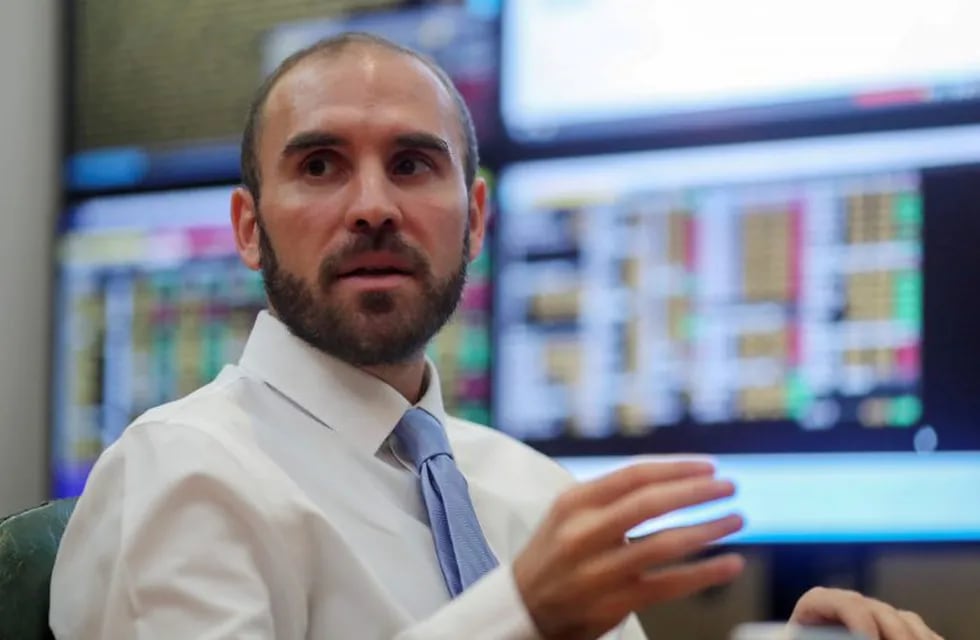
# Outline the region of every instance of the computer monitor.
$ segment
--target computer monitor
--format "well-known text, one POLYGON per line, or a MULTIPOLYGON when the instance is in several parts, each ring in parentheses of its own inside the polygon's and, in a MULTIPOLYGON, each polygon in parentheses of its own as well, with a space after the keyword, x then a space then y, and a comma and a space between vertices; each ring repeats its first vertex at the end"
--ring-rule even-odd
MULTIPOLYGON (((95 197, 73 204, 63 218, 57 243, 57 268, 52 405, 51 472, 54 497, 78 495, 94 461, 134 418, 150 407, 179 398, 211 380, 225 364, 237 361, 258 311, 266 306, 261 276, 243 266, 238 259, 228 216, 230 186, 95 197)), ((486 422, 489 407, 488 256, 484 255, 471 265, 468 284, 455 317, 430 347, 429 354, 439 368, 447 410, 468 419, 486 422)))
POLYGON ((980 50, 975 46, 974 25, 980 22, 980 6, 972 0, 865 0, 858 3, 842 0, 802 4, 776 0, 659 2, 647 0, 525 0, 505 3, 502 21, 501 114, 510 136, 522 143, 541 143, 654 133, 687 137, 709 131, 756 128, 758 135, 768 135, 779 124, 861 118, 866 126, 880 127, 886 115, 921 120, 941 111, 944 118, 976 108, 980 94, 980 50))
POLYGON ((501 173, 496 250, 493 413, 497 427, 560 459, 583 479, 643 457, 686 453, 709 454, 741 487, 735 500, 647 523, 646 531, 731 507, 745 512, 748 527, 733 541, 770 542, 947 539, 980 539, 980 514, 974 494, 980 480, 980 341, 980 302, 971 294, 980 280, 980 170, 980 125, 530 161, 509 166, 501 173))

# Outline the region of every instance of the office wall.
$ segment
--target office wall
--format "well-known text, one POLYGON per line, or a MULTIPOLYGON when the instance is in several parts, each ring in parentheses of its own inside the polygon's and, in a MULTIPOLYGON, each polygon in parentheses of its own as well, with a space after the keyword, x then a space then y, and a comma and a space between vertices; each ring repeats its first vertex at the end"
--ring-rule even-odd
POLYGON ((0 5, 0 515, 42 500, 46 492, 47 385, 51 263, 51 228, 59 198, 57 172, 60 129, 59 22, 58 0, 4 0, 0 5))
POLYGON ((326 17, 354 9, 363 10, 392 6, 397 0, 197 0, 138 2, 129 0, 72 0, 77 39, 74 58, 76 111, 71 137, 76 149, 226 137, 238 138, 248 103, 261 75, 260 53, 263 34, 277 24, 297 20, 326 17))

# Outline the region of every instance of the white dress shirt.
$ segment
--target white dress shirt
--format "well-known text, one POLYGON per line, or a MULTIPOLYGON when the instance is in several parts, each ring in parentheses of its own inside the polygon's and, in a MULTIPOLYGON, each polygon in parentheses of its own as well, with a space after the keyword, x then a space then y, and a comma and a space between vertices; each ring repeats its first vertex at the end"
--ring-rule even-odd
MULTIPOLYGON (((538 635, 516 588, 511 565, 556 496, 574 482, 555 462, 497 431, 445 415, 437 373, 429 362, 427 391, 418 404, 443 422, 488 542, 502 564, 452 601, 439 567, 415 473, 392 448, 390 434, 410 404, 388 384, 307 345, 270 314, 261 313, 238 365, 225 367, 216 380, 181 400, 151 410, 136 420, 97 461, 61 542, 52 579, 50 623, 60 639, 159 638, 394 639, 532 639, 538 635)), ((632 616, 620 628, 618 637, 644 638, 632 616)))

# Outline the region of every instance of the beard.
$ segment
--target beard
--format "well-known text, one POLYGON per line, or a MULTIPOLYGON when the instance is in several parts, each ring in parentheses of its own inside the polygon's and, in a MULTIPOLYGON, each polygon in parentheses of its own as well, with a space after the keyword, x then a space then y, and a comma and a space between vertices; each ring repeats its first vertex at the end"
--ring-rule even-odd
POLYGON ((469 249, 469 224, 464 235, 459 266, 445 279, 437 279, 424 255, 385 226, 373 234, 359 235, 339 251, 325 258, 320 266, 316 284, 312 285, 282 268, 259 216, 259 241, 261 270, 265 289, 271 308, 292 333, 312 346, 351 365, 363 367, 402 363, 420 354, 434 335, 446 324, 459 304, 466 279, 469 249), (359 293, 352 303, 339 300, 331 291, 339 279, 342 263, 360 254, 375 251, 390 252, 407 261, 421 290, 418 294, 392 291, 368 291, 359 293))

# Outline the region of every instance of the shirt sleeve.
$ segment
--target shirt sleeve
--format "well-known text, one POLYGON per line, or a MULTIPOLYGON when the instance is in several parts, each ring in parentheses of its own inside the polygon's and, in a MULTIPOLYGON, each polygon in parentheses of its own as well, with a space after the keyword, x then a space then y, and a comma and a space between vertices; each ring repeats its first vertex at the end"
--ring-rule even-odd
POLYGON ((275 525, 249 492, 248 479, 233 458, 205 433, 178 425, 139 425, 109 449, 95 466, 61 542, 52 578, 50 623, 56 637, 95 639, 124 638, 303 638, 305 633, 304 589, 283 555, 275 525))

